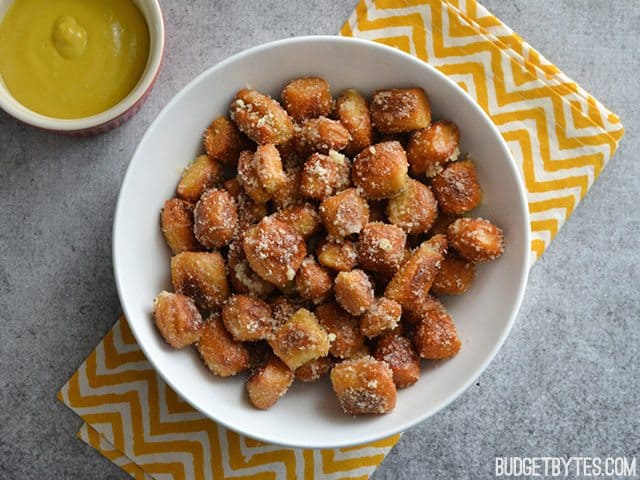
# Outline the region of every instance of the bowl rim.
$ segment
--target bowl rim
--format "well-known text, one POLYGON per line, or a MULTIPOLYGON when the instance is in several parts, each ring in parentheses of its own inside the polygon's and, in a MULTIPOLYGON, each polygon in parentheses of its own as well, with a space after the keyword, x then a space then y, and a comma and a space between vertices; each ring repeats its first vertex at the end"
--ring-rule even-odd
POLYGON ((149 29, 150 43, 150 49, 146 67, 139 81, 127 96, 115 105, 104 111, 91 116, 74 119, 62 119, 43 115, 32 110, 17 101, 0 79, 0 90, 4 91, 11 100, 7 101, 0 96, 0 108, 13 118, 31 126, 50 131, 64 133, 74 133, 86 131, 106 125, 123 117, 143 100, 155 82, 161 66, 165 47, 165 24, 159 0, 133 0, 141 11, 149 29), (149 15, 145 14, 139 4, 144 3, 150 7, 149 15))
MULTIPOLYGON (((530 234, 530 220, 525 187, 515 161, 504 139, 493 122, 472 97, 455 82, 426 62, 395 48, 369 40, 333 35, 310 35, 283 39, 269 42, 243 50, 228 57, 200 73, 183 87, 163 108, 157 115, 140 140, 131 158, 135 158, 157 124, 167 111, 182 98, 191 87, 214 70, 222 70, 229 64, 265 50, 298 43, 316 42, 333 43, 355 43, 387 53, 404 57, 407 61, 418 63, 446 81, 450 86, 466 96, 471 104, 487 119, 494 134, 499 140, 500 147, 509 159, 508 167, 519 181, 517 187, 519 194, 520 213, 523 217, 525 227, 524 244, 528 250, 531 241, 530 234)), ((336 439, 332 442, 301 444, 271 439, 262 435, 257 435, 245 428, 238 428, 225 419, 219 419, 202 411, 190 398, 183 396, 181 392, 147 354, 144 343, 140 341, 135 322, 129 322, 130 327, 146 358, 166 383, 190 405, 205 417, 235 432, 274 445, 293 448, 327 449, 362 445, 401 433, 434 415, 457 399, 485 370, 500 349, 511 330, 519 311, 527 284, 531 256, 527 254, 521 257, 521 272, 518 291, 508 321, 499 336, 498 341, 494 344, 485 360, 477 366, 472 376, 458 388, 438 407, 415 416, 409 420, 400 422, 392 429, 381 434, 372 429, 371 433, 355 440, 343 441, 336 439)), ((116 205, 112 232, 114 277, 119 298, 126 318, 130 318, 126 302, 123 295, 117 259, 118 255, 117 231, 120 217, 125 209, 122 192, 130 179, 132 168, 131 161, 120 186, 120 191, 116 205)))

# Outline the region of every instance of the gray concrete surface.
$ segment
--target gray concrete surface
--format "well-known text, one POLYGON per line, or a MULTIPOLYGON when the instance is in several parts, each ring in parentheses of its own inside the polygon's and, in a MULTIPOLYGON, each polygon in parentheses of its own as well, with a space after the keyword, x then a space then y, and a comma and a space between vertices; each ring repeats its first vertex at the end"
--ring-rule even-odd
MULTIPOLYGON (((628 132, 619 151, 545 255, 532 270, 527 294, 515 328, 499 354, 478 382, 442 413, 407 432, 376 473, 377 480, 402 478, 419 479, 491 478, 495 455, 623 455, 640 457, 640 330, 638 237, 640 233, 638 160, 640 117, 638 88, 640 6, 637 1, 486 1, 485 5, 576 80, 621 116, 628 132)), ((100 137, 81 139, 58 137, 23 126, 0 112, 0 479, 129 478, 123 472, 74 437, 80 420, 53 396, 112 325, 120 311, 111 268, 111 222, 119 185, 137 140, 164 104, 195 75, 236 51, 271 40, 297 35, 335 33, 350 13, 355 1, 173 1, 163 0, 168 35, 166 58, 154 92, 139 114, 123 127, 100 137)))

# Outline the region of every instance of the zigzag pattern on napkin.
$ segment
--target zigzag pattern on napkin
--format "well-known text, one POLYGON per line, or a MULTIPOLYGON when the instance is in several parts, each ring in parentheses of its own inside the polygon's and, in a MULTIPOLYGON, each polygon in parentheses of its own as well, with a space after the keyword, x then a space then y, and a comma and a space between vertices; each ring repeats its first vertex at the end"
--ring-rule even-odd
POLYGON ((368 478, 399 438, 395 436, 363 446, 330 450, 303 450, 270 445, 244 437, 223 427, 204 417, 176 395, 160 378, 138 347, 125 319, 121 318, 59 393, 59 399, 75 411, 88 424, 81 429, 78 435, 136 478, 202 479, 253 478, 309 479, 368 478))
POLYGON ((624 132, 619 118, 586 92, 475 1, 409 0, 361 0, 353 15, 341 30, 341 34, 368 39, 394 46, 428 62, 455 81, 471 95, 492 119, 507 142, 519 166, 526 185, 531 219, 533 261, 541 255, 593 183, 613 154, 624 132))

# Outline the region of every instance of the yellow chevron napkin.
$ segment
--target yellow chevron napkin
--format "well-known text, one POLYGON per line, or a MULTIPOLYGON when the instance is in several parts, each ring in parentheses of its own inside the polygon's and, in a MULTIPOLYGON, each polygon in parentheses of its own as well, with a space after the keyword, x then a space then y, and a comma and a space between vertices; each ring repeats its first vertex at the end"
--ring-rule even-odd
MULTIPOLYGON (((620 119, 565 75, 483 7, 473 0, 361 0, 353 14, 341 30, 342 35, 364 38, 394 46, 430 63, 455 81, 471 95, 492 119, 507 142, 520 168, 528 193, 532 235, 532 263, 540 256, 613 155, 624 132, 620 119)), ((237 434, 205 418, 177 396, 158 376, 137 345, 125 319, 121 318, 58 394, 58 398, 85 420, 77 436, 137 479, 215 479, 240 478, 273 479, 368 478, 399 439, 398 435, 363 446, 328 450, 309 450, 286 448, 265 444, 237 434)))

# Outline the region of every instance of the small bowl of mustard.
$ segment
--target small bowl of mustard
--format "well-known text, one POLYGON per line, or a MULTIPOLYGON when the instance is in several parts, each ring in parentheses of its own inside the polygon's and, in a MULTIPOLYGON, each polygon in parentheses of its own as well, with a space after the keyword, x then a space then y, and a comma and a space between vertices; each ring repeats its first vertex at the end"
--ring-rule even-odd
POLYGON ((136 112, 152 88, 161 64, 164 47, 164 24, 158 0, 0 0, 0 108, 20 121, 33 126, 58 133, 77 135, 90 135, 102 133, 121 125, 136 112))

